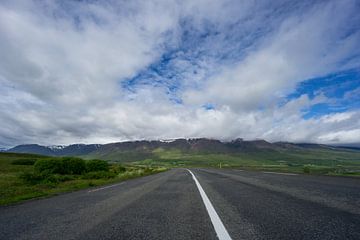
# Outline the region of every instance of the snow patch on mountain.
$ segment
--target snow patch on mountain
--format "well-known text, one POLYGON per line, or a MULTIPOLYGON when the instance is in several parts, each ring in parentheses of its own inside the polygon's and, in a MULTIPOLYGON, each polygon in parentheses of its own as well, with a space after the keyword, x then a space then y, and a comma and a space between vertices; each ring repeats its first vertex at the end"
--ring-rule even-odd
POLYGON ((54 151, 61 150, 67 147, 68 146, 62 145, 50 145, 52 146, 48 146, 46 147, 54 151))
POLYGON ((163 139, 158 141, 165 143, 170 143, 176 141, 176 139, 163 139))

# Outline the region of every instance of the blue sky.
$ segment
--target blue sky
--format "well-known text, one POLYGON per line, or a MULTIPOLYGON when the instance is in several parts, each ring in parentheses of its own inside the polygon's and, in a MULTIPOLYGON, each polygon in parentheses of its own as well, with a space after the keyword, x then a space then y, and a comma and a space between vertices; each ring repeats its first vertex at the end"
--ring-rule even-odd
POLYGON ((290 101, 299 97, 305 94, 311 99, 313 99, 320 94, 325 96, 328 100, 321 103, 315 104, 303 110, 304 113, 303 118, 318 118, 325 115, 350 111, 355 111, 360 108, 360 69, 352 69, 347 71, 330 74, 322 77, 306 80, 298 84, 294 92, 287 96, 287 100, 290 101))
POLYGON ((6 147, 24 143, 57 144, 82 143, 101 143, 139 139, 153 139, 205 137, 229 140, 240 137, 247 139, 261 138, 271 141, 315 142, 333 144, 360 144, 360 15, 360 4, 357 0, 329 1, 239 1, 235 0, 213 1, 164 1, 160 0, 138 1, 45 1, 5 0, 0 3, 0 51, 3 56, 0 60, 0 146, 6 147))

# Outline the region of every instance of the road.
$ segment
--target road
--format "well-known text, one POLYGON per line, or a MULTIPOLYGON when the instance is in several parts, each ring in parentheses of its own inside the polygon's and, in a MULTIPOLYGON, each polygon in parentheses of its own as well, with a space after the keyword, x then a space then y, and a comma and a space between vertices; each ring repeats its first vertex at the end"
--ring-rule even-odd
MULTIPOLYGON (((185 169, 174 169, 169 171, 112 185, 79 191, 39 200, 34 200, 12 206, 0 207, 0 239, 169 239, 218 239, 213 223, 214 219, 209 216, 209 206, 205 205, 203 195, 200 195, 199 189, 190 172, 185 169)), ((268 172, 251 172, 235 170, 209 169, 190 169, 200 185, 224 228, 232 239, 360 239, 360 179, 336 177, 297 175, 286 175, 268 172)))

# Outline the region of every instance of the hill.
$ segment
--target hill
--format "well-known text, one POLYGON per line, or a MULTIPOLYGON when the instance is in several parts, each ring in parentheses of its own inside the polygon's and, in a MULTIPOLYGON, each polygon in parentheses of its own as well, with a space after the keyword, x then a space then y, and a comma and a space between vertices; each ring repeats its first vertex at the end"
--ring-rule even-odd
POLYGON ((249 152, 261 150, 278 150, 282 148, 287 148, 288 146, 278 144, 278 143, 273 144, 263 140, 247 141, 239 139, 229 142, 223 142, 213 139, 197 138, 195 139, 184 139, 166 140, 148 141, 144 140, 140 141, 132 141, 112 143, 100 145, 101 144, 75 144, 67 146, 45 146, 34 144, 19 145, 6 151, 8 152, 21 153, 29 153, 53 156, 82 156, 91 155, 112 160, 120 155, 137 155, 145 157, 151 155, 155 149, 176 150, 186 153, 224 153, 222 154, 241 152, 249 152))
POLYGON ((260 140, 246 141, 239 139, 227 142, 223 142, 215 139, 199 138, 193 139, 156 140, 150 141, 145 140, 139 141, 130 141, 105 144, 74 144, 66 146, 45 146, 34 144, 19 145, 13 148, 6 150, 6 152, 21 153, 28 153, 45 155, 50 156, 90 156, 108 160, 131 161, 144 159, 155 156, 156 153, 169 151, 172 152, 177 151, 186 154, 252 154, 268 152, 268 153, 295 152, 323 151, 336 152, 360 152, 359 148, 341 146, 341 147, 320 144, 280 142, 271 143, 264 140, 260 140))
POLYGON ((74 144, 67 146, 44 146, 36 144, 27 144, 25 145, 19 145, 13 148, 6 150, 6 152, 21 153, 28 153, 44 155, 51 156, 74 156, 85 155, 90 153, 98 149, 101 145, 97 144, 74 144))
POLYGON ((105 144, 101 145, 97 144, 75 144, 67 146, 43 146, 34 144, 26 145, 20 145, 10 149, 7 152, 40 154, 51 156, 80 156, 88 159, 93 158, 119 162, 130 162, 147 160, 160 161, 179 161, 183 164, 191 162, 201 164, 211 165, 212 159, 218 163, 222 158, 225 163, 241 165, 245 160, 279 162, 277 161, 289 162, 293 164, 299 163, 304 164, 313 164, 318 161, 327 161, 325 162, 356 160, 360 160, 360 150, 355 148, 338 147, 320 144, 279 142, 271 143, 264 140, 259 140, 247 141, 240 139, 227 142, 223 142, 215 139, 199 138, 195 139, 183 139, 147 141, 146 140, 121 142, 105 144))
POLYGON ((25 153, 30 153, 54 156, 79 156, 85 159, 100 159, 112 162, 129 163, 133 163, 143 165, 156 165, 170 167, 188 166, 191 167, 203 166, 218 167, 234 167, 280 171, 304 172, 341 174, 345 172, 351 174, 356 174, 360 173, 360 150, 356 148, 339 147, 320 144, 279 142, 271 143, 264 140, 245 141, 241 139, 225 142, 214 139, 199 138, 195 139, 183 139, 148 141, 144 140, 112 143, 100 145, 92 144, 88 145, 82 144, 76 144, 68 146, 57 146, 23 145, 7 150, 8 152, 25 153))

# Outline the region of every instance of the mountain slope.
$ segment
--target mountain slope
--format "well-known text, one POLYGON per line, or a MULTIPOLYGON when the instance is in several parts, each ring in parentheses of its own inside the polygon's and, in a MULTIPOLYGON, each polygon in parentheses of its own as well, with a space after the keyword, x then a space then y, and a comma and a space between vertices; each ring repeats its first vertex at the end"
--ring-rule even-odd
POLYGON ((24 145, 19 145, 13 148, 7 150, 7 152, 22 153, 30 153, 43 155, 54 156, 76 156, 89 154, 94 151, 98 149, 101 145, 97 144, 88 144, 90 145, 82 144, 75 144, 67 146, 43 146, 35 144, 28 144, 24 145))
POLYGON ((210 154, 219 154, 239 156, 239 155, 263 158, 289 158, 288 155, 309 155, 313 158, 326 158, 331 157, 331 153, 337 154, 342 152, 346 155, 360 152, 359 150, 325 145, 304 143, 299 144, 286 142, 280 142, 272 143, 262 140, 245 141, 241 139, 237 139, 229 142, 222 142, 215 139, 198 138, 194 139, 179 139, 163 141, 159 140, 153 141, 132 141, 112 143, 102 145, 96 144, 75 144, 67 146, 43 146, 35 144, 21 145, 15 147, 8 150, 8 152, 23 153, 30 153, 54 156, 81 156, 85 158, 97 158, 115 161, 137 161, 156 158, 165 154, 199 155, 210 154))

